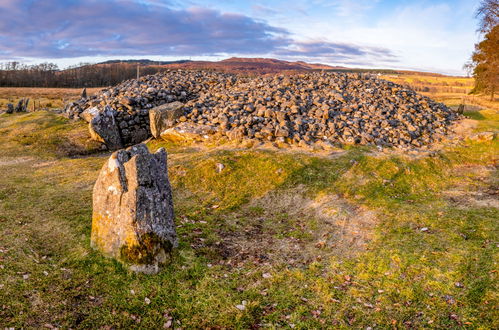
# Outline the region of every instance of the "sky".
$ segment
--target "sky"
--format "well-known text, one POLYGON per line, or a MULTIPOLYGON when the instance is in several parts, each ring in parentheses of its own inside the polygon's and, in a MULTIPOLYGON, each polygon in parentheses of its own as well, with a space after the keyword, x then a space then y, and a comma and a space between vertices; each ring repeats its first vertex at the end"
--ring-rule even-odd
POLYGON ((28 63, 54 62, 62 68, 83 62, 95 63, 111 59, 133 59, 146 58, 154 60, 218 60, 233 56, 244 57, 266 57, 292 61, 301 61, 362 68, 386 68, 428 71, 456 75, 464 75, 463 64, 469 60, 475 44, 480 38, 474 13, 480 0, 277 0, 273 1, 197 0, 0 0, 0 62, 17 61, 28 63))

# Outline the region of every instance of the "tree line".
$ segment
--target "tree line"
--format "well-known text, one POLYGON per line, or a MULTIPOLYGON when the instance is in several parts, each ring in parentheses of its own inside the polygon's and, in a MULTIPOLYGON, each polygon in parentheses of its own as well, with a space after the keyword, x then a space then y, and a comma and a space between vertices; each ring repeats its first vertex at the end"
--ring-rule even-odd
MULTIPOLYGON (((91 64, 83 63, 61 70, 53 63, 45 63, 33 65, 29 65, 13 61, 14 62, 0 63, 0 87, 41 87, 64 88, 101 87, 115 85, 124 80, 135 78, 137 77, 137 65, 128 63, 91 64)), ((155 66, 139 66, 140 76, 152 74, 165 70, 165 67, 155 66)))

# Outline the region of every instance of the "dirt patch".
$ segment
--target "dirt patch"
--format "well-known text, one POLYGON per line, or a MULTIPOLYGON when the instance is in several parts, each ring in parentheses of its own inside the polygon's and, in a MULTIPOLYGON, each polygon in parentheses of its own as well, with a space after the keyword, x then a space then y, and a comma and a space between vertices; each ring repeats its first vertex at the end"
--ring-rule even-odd
POLYGON ((496 187, 483 191, 474 191, 452 190, 448 190, 444 192, 446 198, 464 208, 471 206, 482 207, 488 207, 499 208, 499 189, 496 187))
POLYGON ((457 137, 467 137, 472 134, 474 130, 477 126, 479 121, 472 119, 465 118, 457 122, 452 126, 452 130, 457 137))
POLYGON ((354 205, 336 195, 322 195, 311 198, 305 196, 302 192, 302 187, 289 191, 269 194, 252 202, 239 214, 228 220, 229 226, 233 226, 234 230, 230 231, 225 230, 220 232, 222 239, 218 244, 217 248, 221 255, 227 259, 227 263, 232 265, 249 262, 275 264, 285 264, 298 267, 308 264, 316 260, 326 260, 331 256, 352 256, 365 249, 372 236, 374 227, 378 221, 374 212, 362 207, 354 205))
POLYGON ((466 208, 471 206, 478 207, 490 207, 499 208, 499 179, 496 174, 498 169, 498 166, 475 166, 463 165, 454 169, 453 173, 464 177, 459 183, 454 185, 449 189, 443 192, 444 197, 458 207, 466 208))
POLYGON ((7 166, 20 164, 30 162, 34 160, 34 158, 30 157, 0 157, 0 166, 7 166))

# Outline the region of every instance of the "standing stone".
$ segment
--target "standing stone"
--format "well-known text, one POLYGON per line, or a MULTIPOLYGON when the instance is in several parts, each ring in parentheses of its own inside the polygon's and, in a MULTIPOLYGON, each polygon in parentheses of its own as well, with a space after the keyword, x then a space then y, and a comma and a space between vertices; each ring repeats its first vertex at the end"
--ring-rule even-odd
POLYGON ((109 257, 115 258, 129 267, 133 271, 151 274, 156 273, 160 270, 160 266, 167 261, 167 256, 178 244, 174 221, 174 214, 171 188, 168 177, 167 166, 167 152, 162 148, 152 155, 143 143, 124 150, 115 151, 103 166, 93 189, 93 210, 91 240, 91 246, 109 257))
POLYGON ((12 114, 14 111, 14 107, 12 103, 8 103, 10 104, 7 104, 7 109, 6 113, 8 114, 12 114))
POLYGON ((29 98, 24 98, 20 99, 16 107, 15 108, 14 112, 26 112, 27 110, 28 105, 29 101, 29 98))
POLYGON ((80 97, 82 98, 80 99, 87 99, 87 92, 86 88, 84 88, 81 93, 80 97))
POLYGON ((89 127, 90 134, 92 138, 97 141, 105 143, 107 147, 111 150, 115 150, 123 148, 123 142, 120 133, 119 128, 115 119, 115 112, 111 107, 106 107, 103 111, 94 116, 90 122, 89 127))
POLYGON ((23 102, 24 104, 24 99, 20 99, 17 104, 15 108, 14 112, 22 112, 23 102))
POLYGON ((184 113, 183 108, 184 104, 176 101, 176 102, 169 103, 153 108, 149 111, 150 125, 151 132, 154 138, 159 138, 162 132, 174 126, 176 122, 184 113))

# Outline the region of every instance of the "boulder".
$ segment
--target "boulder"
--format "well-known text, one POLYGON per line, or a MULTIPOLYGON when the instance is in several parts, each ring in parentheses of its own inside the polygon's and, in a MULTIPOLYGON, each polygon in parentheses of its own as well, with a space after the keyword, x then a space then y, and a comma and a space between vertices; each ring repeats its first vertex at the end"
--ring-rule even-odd
POLYGON ((167 103, 153 108, 149 111, 150 127, 153 137, 159 138, 162 132, 174 126, 179 118, 184 115, 184 109, 183 111, 184 104, 176 101, 177 102, 167 103))
POLYGON ((101 252, 106 256, 114 258, 125 264, 130 270, 150 274, 157 273, 161 267, 168 259, 168 255, 178 244, 174 221, 174 213, 171 187, 169 181, 167 169, 167 152, 162 148, 152 155, 143 143, 124 150, 115 151, 101 169, 93 190, 93 207, 91 241, 91 246, 101 252))
POLYGON ((99 113, 90 121, 89 126, 90 135, 94 140, 105 143, 107 147, 111 150, 115 150, 123 148, 123 144, 120 133, 119 128, 115 119, 115 112, 111 107, 106 107, 103 111, 99 113))
POLYGON ((86 122, 90 123, 94 117, 98 115, 99 113, 99 109, 96 107, 93 107, 86 109, 79 114, 80 118, 84 119, 86 122))
POLYGON ((14 111, 14 107, 12 103, 8 103, 10 104, 7 104, 7 108, 6 113, 8 114, 12 114, 14 111))

